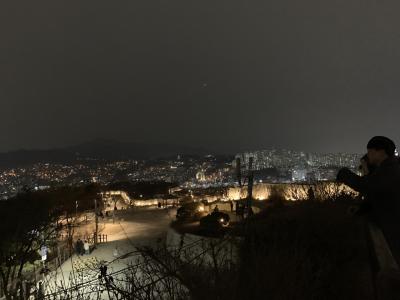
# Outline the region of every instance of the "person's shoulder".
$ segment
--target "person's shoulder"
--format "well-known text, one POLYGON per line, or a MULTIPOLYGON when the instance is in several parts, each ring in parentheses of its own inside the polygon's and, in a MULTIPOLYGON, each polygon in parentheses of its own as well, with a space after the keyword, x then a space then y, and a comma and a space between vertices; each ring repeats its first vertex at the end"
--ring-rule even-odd
POLYGON ((400 161, 397 157, 393 159, 392 159, 385 164, 382 169, 389 170, 394 171, 392 172, 400 173, 400 161))
POLYGON ((399 167, 400 169, 400 158, 395 156, 396 157, 390 157, 383 161, 380 167, 383 168, 388 168, 399 167))
POLYGON ((396 182, 400 181, 400 163, 397 157, 384 162, 384 164, 377 168, 376 172, 378 177, 393 180, 397 181, 396 182))

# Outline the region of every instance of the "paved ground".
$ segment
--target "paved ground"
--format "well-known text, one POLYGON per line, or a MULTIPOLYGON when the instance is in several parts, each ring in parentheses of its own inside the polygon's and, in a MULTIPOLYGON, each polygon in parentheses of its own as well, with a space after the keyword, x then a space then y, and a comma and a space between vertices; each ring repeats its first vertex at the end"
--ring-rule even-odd
MULTIPOLYGON (((155 244, 160 237, 163 237, 168 229, 171 221, 175 218, 176 209, 161 209, 155 208, 151 209, 137 208, 134 210, 117 211, 115 224, 111 217, 100 220, 101 234, 106 234, 108 237, 108 243, 100 244, 91 254, 81 256, 73 255, 70 259, 63 263, 59 269, 45 277, 45 283, 47 292, 54 293, 62 286, 68 288, 74 285, 89 282, 97 284, 99 272, 99 266, 103 263, 108 265, 107 273, 110 274, 117 272, 126 267, 129 263, 133 263, 138 260, 138 256, 130 253, 135 250, 135 246, 155 244)), ((80 229, 81 232, 90 232, 94 224, 87 224, 80 229)))

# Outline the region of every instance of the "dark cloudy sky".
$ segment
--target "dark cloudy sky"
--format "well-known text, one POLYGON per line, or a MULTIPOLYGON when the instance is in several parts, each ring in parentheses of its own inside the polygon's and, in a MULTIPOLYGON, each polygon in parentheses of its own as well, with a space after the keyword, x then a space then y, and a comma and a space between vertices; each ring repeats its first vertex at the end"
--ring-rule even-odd
POLYGON ((400 144, 400 34, 399 1, 377 0, 241 0, 207 0, 53 1, 2 1, 0 5, 0 99, 1 107, 0 130, 0 151, 21 148, 43 148, 73 144, 99 137, 125 141, 164 142, 205 147, 212 150, 229 151, 278 147, 316 151, 363 151, 368 138, 376 134, 389 136, 400 144))

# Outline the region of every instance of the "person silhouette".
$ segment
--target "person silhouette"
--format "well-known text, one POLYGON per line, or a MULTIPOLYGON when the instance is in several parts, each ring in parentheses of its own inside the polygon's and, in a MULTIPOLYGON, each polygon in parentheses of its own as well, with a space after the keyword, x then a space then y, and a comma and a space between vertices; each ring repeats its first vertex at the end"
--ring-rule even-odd
POLYGON ((370 220, 380 227, 391 249, 393 255, 399 264, 400 262, 400 228, 397 223, 400 218, 400 165, 398 157, 395 155, 396 147, 394 142, 389 138, 382 136, 375 136, 367 144, 367 161, 372 170, 368 170, 367 174, 363 176, 358 175, 347 168, 340 169, 337 175, 337 181, 345 184, 364 196, 365 200, 369 207, 366 213, 370 220))

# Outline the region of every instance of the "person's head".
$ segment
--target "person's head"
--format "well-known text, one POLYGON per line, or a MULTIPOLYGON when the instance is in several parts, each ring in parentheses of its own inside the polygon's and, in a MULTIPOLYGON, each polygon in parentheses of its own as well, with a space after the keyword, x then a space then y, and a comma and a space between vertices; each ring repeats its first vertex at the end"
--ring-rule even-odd
POLYGON ((369 165, 370 164, 374 166, 379 166, 383 161, 389 157, 393 157, 395 153, 396 147, 394 142, 388 138, 383 136, 375 136, 368 142, 367 147, 368 152, 367 153, 369 165))
POLYGON ((359 172, 360 170, 363 176, 364 176, 368 174, 373 172, 375 170, 376 166, 371 165, 368 158, 368 154, 365 154, 360 160, 359 172))

